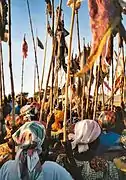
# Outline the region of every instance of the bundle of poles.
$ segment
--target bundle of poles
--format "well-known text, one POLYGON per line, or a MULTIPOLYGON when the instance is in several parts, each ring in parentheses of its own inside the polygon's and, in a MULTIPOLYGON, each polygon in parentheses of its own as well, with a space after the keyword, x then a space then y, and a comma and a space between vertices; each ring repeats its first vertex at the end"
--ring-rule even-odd
MULTIPOLYGON (((41 104, 40 118, 39 121, 42 122, 43 120, 44 106, 47 95, 48 85, 49 87, 49 81, 51 82, 50 95, 50 113, 52 113, 54 109, 54 103, 58 96, 58 70, 56 70, 56 57, 55 53, 56 45, 56 39, 59 23, 61 13, 62 9, 62 0, 59 0, 59 9, 58 13, 57 22, 55 26, 55 1, 53 0, 51 1, 52 13, 52 28, 51 26, 52 34, 52 52, 47 79, 45 86, 44 93, 42 99, 41 98, 43 87, 45 75, 45 69, 47 52, 48 44, 48 25, 49 19, 48 4, 46 7, 46 36, 44 52, 44 59, 43 63, 42 72, 41 83, 40 79, 37 54, 36 45, 34 31, 32 20, 30 7, 29 0, 26 0, 26 3, 28 11, 29 22, 30 26, 34 50, 34 58, 35 62, 34 75, 34 95, 36 90, 35 83, 36 85, 36 74, 37 72, 37 77, 39 97, 39 101, 41 104)), ((70 115, 72 111, 71 101, 69 101, 68 94, 68 87, 72 85, 71 82, 71 78, 70 71, 71 64, 72 48, 73 32, 75 21, 76 20, 77 33, 78 47, 78 55, 80 64, 80 68, 83 69, 84 64, 86 64, 86 57, 84 49, 83 52, 83 58, 81 55, 81 45, 80 41, 81 41, 79 29, 79 8, 78 10, 75 8, 76 0, 75 1, 72 9, 71 22, 69 34, 68 58, 67 63, 67 70, 65 88, 65 98, 64 121, 64 141, 66 141, 67 115, 69 103, 70 105, 70 115)), ((93 72, 94 66, 90 71, 89 81, 88 86, 88 92, 86 96, 86 73, 82 78, 78 77, 78 87, 79 85, 79 81, 81 81, 82 94, 79 99, 79 103, 81 106, 81 112, 80 119, 89 118, 89 109, 91 89, 92 84, 93 72), (86 103, 83 102, 86 98, 86 103), (85 109, 85 114, 84 112, 85 109)), ((11 35, 11 0, 8 0, 9 22, 8 21, 9 33, 8 47, 9 53, 9 65, 10 73, 11 91, 13 108, 12 112, 13 120, 13 128, 15 125, 15 100, 14 85, 12 65, 12 58, 11 35)), ((2 47, 2 41, 0 38, 0 123, 2 120, 2 98, 5 99, 5 83, 3 62, 2 47)), ((95 85, 93 100, 93 119, 96 120, 96 115, 98 104, 99 80, 100 76, 101 64, 101 58, 99 58, 99 64, 96 68, 97 75, 95 85)), ((124 53, 124 45, 122 46, 123 58, 123 73, 124 79, 123 84, 121 88, 121 102, 126 101, 126 88, 125 67, 126 61, 124 53)), ((104 87, 102 83, 102 86, 103 110, 107 102, 111 103, 111 108, 113 109, 115 91, 113 87, 111 92, 111 96, 105 103, 104 87)), ((111 65, 112 69, 111 73, 112 85, 114 84, 114 77, 113 48, 113 36, 111 39, 112 46, 111 47, 111 65)), ((21 99, 23 96, 23 90, 24 68, 24 58, 22 61, 21 90, 21 99)), ((85 46, 85 40, 83 37, 83 50, 85 46)), ((70 121, 71 119, 72 117, 70 116, 70 121)))

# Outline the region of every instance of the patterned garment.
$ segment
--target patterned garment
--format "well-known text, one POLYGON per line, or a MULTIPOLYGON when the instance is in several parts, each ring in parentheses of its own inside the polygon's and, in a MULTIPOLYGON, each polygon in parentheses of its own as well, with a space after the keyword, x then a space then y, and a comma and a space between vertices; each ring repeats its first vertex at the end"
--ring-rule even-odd
MULTIPOLYGON (((91 168, 91 165, 90 167, 91 162, 85 161, 79 161, 75 159, 78 167, 81 167, 82 171, 81 172, 83 179, 84 180, 119 180, 118 170, 117 169, 113 162, 102 160, 102 165, 106 168, 103 171, 99 169, 99 171, 93 170, 95 169, 91 168)), ((64 154, 60 154, 62 155, 59 155, 56 161, 58 163, 62 166, 65 167, 64 160, 65 155, 64 154)), ((94 162, 97 164, 99 163, 94 162)), ((96 159, 95 160, 96 162, 96 159)))
POLYGON ((1 144, 0 147, 0 167, 2 165, 7 161, 12 159, 12 151, 9 147, 7 143, 3 143, 5 144, 1 144))
POLYGON ((104 46, 108 38, 120 23, 121 21, 121 8, 118 2, 119 1, 112 0, 106 1, 108 0, 88 0, 88 4, 89 10, 90 19, 92 34, 92 43, 91 54, 89 58, 88 59, 87 63, 81 71, 77 73, 77 76, 81 76, 85 73, 90 69, 91 69, 94 63, 98 58, 101 54, 104 46))
POLYGON ((115 113, 116 112, 110 111, 103 111, 99 117, 98 120, 98 122, 102 129, 111 129, 115 127, 116 118, 115 113))
POLYGON ((16 156, 16 160, 19 162, 18 167, 19 165, 18 169, 19 173, 18 172, 19 177, 23 180, 27 179, 28 180, 33 180, 38 178, 40 173, 41 173, 42 167, 41 169, 41 164, 39 159, 39 155, 42 151, 42 144, 45 138, 45 130, 44 126, 39 123, 35 122, 27 122, 19 129, 12 135, 14 136, 12 136, 15 142, 19 149, 18 150, 16 156))

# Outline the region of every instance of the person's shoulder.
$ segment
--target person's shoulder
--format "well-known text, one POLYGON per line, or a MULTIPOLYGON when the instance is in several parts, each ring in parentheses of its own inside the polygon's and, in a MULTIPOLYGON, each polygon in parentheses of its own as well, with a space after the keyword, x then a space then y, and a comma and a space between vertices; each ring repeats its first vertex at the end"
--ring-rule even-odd
POLYGON ((6 167, 9 166, 10 166, 16 163, 15 162, 14 160, 10 160, 6 162, 5 162, 1 168, 1 169, 6 167))
MULTIPOLYGON (((15 161, 14 160, 10 160, 8 161, 2 165, 2 167, 0 169, 0 180, 4 180, 5 178, 5 177, 9 177, 9 173, 10 175, 13 171, 14 173, 13 169, 15 164, 15 161)), ((6 179, 7 179, 8 178, 6 178, 6 179)))
POLYGON ((72 178, 70 174, 61 166, 55 162, 50 161, 46 161, 43 165, 43 168, 44 172, 48 174, 49 175, 50 174, 52 176, 57 178, 57 180, 59 180, 60 178, 60 180, 64 179, 68 180, 72 180, 72 178))
POLYGON ((62 168, 60 165, 55 162, 51 161, 46 161, 43 165, 44 168, 48 167, 49 168, 54 169, 58 168, 62 168))

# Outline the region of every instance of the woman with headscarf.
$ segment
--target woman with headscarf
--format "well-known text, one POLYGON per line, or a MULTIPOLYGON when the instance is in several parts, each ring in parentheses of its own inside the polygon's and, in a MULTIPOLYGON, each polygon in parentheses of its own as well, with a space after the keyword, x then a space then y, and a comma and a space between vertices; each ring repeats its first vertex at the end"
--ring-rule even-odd
MULTIPOLYGON (((98 179, 111 180, 109 179, 119 180, 118 177, 118 172, 116 168, 112 162, 107 161, 100 157, 98 157, 95 155, 95 151, 97 148, 99 144, 99 137, 101 133, 101 129, 97 122, 93 120, 91 120, 85 119, 87 120, 83 120, 76 123, 74 131, 74 134, 70 134, 68 135, 70 140, 72 140, 71 144, 73 151, 68 150, 66 154, 68 154, 67 157, 70 156, 69 159, 71 159, 73 153, 73 157, 77 165, 78 168, 79 166, 83 179, 84 180, 94 180, 98 179)), ((58 159, 57 157, 57 162, 64 167, 67 167, 69 170, 74 179, 79 180, 76 175, 76 179, 74 176, 75 175, 74 172, 70 171, 72 170, 71 166, 67 160, 68 158, 65 157, 65 155, 59 155, 58 159)))
POLYGON ((39 156, 42 152, 42 147, 41 147, 44 141, 45 137, 45 130, 44 126, 36 122, 27 122, 13 135, 13 139, 18 147, 16 156, 15 160, 12 160, 5 163, 0 170, 0 180, 65 180, 72 180, 72 179, 69 173, 64 169, 60 166, 54 162, 45 162, 41 164, 39 156))
POLYGON ((120 136, 121 138, 120 134, 119 134, 114 131, 116 124, 116 117, 115 112, 111 111, 106 111, 102 112, 98 119, 98 123, 100 126, 102 130, 102 132, 100 136, 100 142, 99 147, 97 151, 98 155, 100 153, 102 154, 110 149, 115 149, 113 150, 117 149, 116 150, 121 148, 120 143, 120 136))

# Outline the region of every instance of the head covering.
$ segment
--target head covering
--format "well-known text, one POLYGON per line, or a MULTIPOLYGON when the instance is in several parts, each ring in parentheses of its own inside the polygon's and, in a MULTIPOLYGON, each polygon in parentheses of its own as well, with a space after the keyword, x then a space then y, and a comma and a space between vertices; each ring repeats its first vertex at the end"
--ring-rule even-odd
POLYGON ((91 143, 96 140, 99 136, 101 132, 101 129, 97 122, 93 120, 85 119, 87 120, 83 120, 76 123, 75 128, 75 134, 73 138, 74 138, 74 141, 72 143, 72 149, 74 149, 77 145, 78 147, 79 154, 80 153, 87 151, 89 148, 88 144, 91 143))
POLYGON ((39 155, 42 151, 42 144, 45 138, 45 130, 44 126, 39 123, 35 122, 27 122, 12 135, 14 136, 12 136, 15 142, 18 147, 18 150, 16 155, 16 159, 18 163, 18 174, 20 179, 23 180, 28 180, 37 179, 39 176, 41 172, 41 164, 39 159, 39 155))
POLYGON ((107 129, 111 129, 115 127, 116 118, 115 113, 116 112, 110 111, 103 111, 100 115, 98 119, 98 122, 101 128, 109 130, 107 129))

